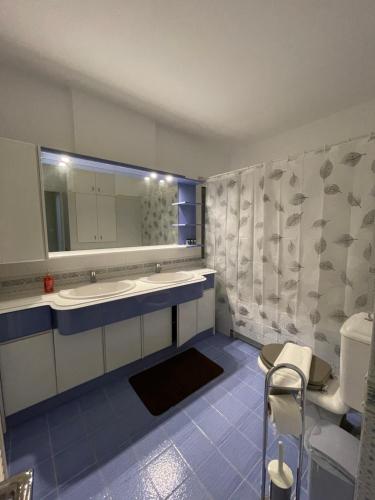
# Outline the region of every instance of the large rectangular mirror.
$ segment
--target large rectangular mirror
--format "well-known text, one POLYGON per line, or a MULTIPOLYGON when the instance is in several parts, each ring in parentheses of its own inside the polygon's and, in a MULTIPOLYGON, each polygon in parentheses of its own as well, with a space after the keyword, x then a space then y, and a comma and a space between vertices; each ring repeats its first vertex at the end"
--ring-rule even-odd
POLYGON ((50 252, 150 245, 178 244, 178 184, 175 177, 150 172, 146 170, 72 155, 66 155, 48 150, 41 150, 41 164, 48 238, 48 246, 50 252))

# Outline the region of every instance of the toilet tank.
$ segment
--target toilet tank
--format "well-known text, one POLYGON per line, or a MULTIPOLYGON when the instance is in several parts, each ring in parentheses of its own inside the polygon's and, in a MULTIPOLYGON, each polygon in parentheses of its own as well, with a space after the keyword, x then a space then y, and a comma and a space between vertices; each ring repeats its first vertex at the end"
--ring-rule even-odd
POLYGON ((368 313, 362 313, 353 315, 345 321, 341 328, 340 380, 341 397, 346 404, 359 412, 363 412, 363 403, 365 399, 365 379, 368 371, 371 347, 370 348, 373 322, 369 317, 368 313))

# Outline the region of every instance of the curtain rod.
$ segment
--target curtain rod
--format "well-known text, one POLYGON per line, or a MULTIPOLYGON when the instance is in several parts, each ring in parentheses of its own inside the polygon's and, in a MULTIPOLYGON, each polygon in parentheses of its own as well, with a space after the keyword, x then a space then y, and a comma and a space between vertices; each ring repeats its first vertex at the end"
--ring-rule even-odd
POLYGON ((327 151, 332 147, 347 143, 369 137, 368 139, 375 138, 375 132, 365 134, 355 137, 350 137, 347 139, 334 143, 329 144, 325 144, 322 147, 304 151, 301 153, 290 155, 286 158, 269 160, 268 162, 259 162, 255 164, 226 172, 213 175, 208 177, 207 180, 233 174, 239 173, 244 171, 262 166, 265 163, 274 163, 284 161, 290 161, 294 159, 298 158, 298 156, 307 154, 311 153, 315 153, 327 151))

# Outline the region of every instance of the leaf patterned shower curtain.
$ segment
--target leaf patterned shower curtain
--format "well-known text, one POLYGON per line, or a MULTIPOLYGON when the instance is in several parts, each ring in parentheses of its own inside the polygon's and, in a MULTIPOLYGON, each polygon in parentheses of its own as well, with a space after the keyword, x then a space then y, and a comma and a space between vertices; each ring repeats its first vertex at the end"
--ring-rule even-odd
POLYGON ((292 340, 312 347, 315 353, 328 361, 337 369, 338 365, 340 340, 339 330, 345 319, 353 313, 374 310, 371 284, 375 278, 374 232, 375 214, 375 137, 368 137, 283 161, 270 162, 207 180, 206 243, 207 265, 217 270, 216 322, 218 331, 228 334, 231 329, 262 344, 292 340))

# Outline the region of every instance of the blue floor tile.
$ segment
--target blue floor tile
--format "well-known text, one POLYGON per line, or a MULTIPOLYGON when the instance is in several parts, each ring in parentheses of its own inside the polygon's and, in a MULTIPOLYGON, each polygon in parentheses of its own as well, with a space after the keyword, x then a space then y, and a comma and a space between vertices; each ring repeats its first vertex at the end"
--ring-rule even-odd
POLYGON ((119 449, 130 443, 131 439, 128 429, 124 426, 121 418, 115 418, 109 422, 109 424, 102 427, 90 435, 90 441, 93 447, 97 461, 102 462, 116 454, 119 449))
POLYGON ((199 481, 196 477, 192 475, 181 484, 168 498, 168 500, 209 500, 210 498, 199 481))
POLYGON ((165 450, 172 445, 172 443, 162 426, 156 426, 155 428, 151 428, 143 434, 134 439, 132 447, 137 457, 140 467, 145 466, 165 450))
POLYGON ((147 471, 151 479, 159 494, 163 498, 167 498, 191 473, 191 471, 186 463, 177 451, 175 447, 171 446, 154 460, 147 466, 147 471))
POLYGON ((110 500, 109 491, 97 469, 94 467, 83 472, 67 483, 62 487, 59 488, 59 500, 81 500, 85 499, 96 500, 110 500))
POLYGON ((219 448, 221 452, 225 457, 240 473, 244 477, 246 477, 259 460, 260 453, 258 448, 252 443, 244 438, 244 437, 240 432, 235 429, 233 429, 231 433, 227 436, 219 448))
POLYGON ((80 407, 83 412, 92 408, 96 408, 99 406, 106 406, 108 403, 107 397, 103 389, 99 388, 82 395, 79 400, 80 407))
POLYGON ((202 483, 215 500, 227 500, 239 485, 242 481, 241 477, 229 463, 216 451, 197 469, 196 473, 202 483))
POLYGON ((87 433, 89 434, 95 431, 108 424, 108 422, 115 419, 115 414, 108 403, 105 405, 100 405, 89 409, 83 412, 82 415, 86 428, 87 433))
POLYGON ((233 428, 229 422, 218 412, 212 407, 209 407, 201 414, 194 420, 196 424, 208 437, 212 442, 218 445, 223 441, 233 428))
POLYGON ((241 418, 249 411, 248 408, 230 394, 227 393, 225 396, 218 401, 213 403, 213 406, 222 414, 234 425, 237 425, 241 418))
POLYGON ((21 472, 26 469, 32 467, 46 459, 51 459, 52 453, 50 443, 49 434, 43 434, 15 441, 12 444, 9 464, 10 473, 13 474, 21 472))
POLYGON ((42 415, 31 419, 26 422, 15 427, 10 428, 12 442, 16 442, 18 443, 27 439, 48 435, 48 428, 46 415, 42 415))
POLYGON ((105 483, 109 485, 115 481, 121 480, 124 476, 128 476, 131 474, 136 474, 141 469, 139 468, 137 458, 131 445, 125 445, 116 451, 112 456, 107 458, 99 463, 100 473, 105 483))
POLYGON ((233 396, 240 400, 244 404, 250 409, 253 410, 259 406, 262 401, 262 395, 257 392, 253 389, 244 383, 242 382, 231 391, 233 396))
POLYGON ((145 470, 143 470, 136 474, 125 475, 109 484, 110 495, 111 500, 123 500, 127 499, 136 500, 161 500, 150 478, 145 470))
POLYGON ((51 493, 55 491, 57 486, 56 482, 54 469, 52 459, 48 459, 37 464, 33 469, 34 474, 33 489, 33 498, 41 499, 51 493))
POLYGON ((55 454, 74 443, 78 440, 86 436, 86 429, 82 418, 79 414, 75 419, 69 420, 65 423, 54 427, 50 429, 51 441, 53 453, 55 454))
POLYGON ((87 438, 77 441, 77 442, 63 451, 54 456, 54 460, 58 484, 61 485, 70 480, 89 467, 94 465, 95 461, 95 456, 91 444, 87 438))
POLYGON ((206 438, 198 428, 197 427, 184 441, 177 445, 179 451, 187 462, 192 468, 194 470, 201 466, 203 462, 207 460, 211 455, 213 455, 216 449, 214 445, 206 438))
POLYGON ((78 416, 80 412, 79 401, 76 399, 60 405, 51 411, 47 413, 48 422, 50 429, 56 426, 67 423, 70 420, 74 419, 78 416))
POLYGON ((197 429, 195 425, 190 418, 183 412, 180 411, 173 414, 164 422, 163 427, 166 433, 173 442, 178 445, 184 441, 197 429))
POLYGON ((232 495, 229 500, 258 500, 260 499, 260 495, 254 490, 246 480, 244 480, 232 495))

